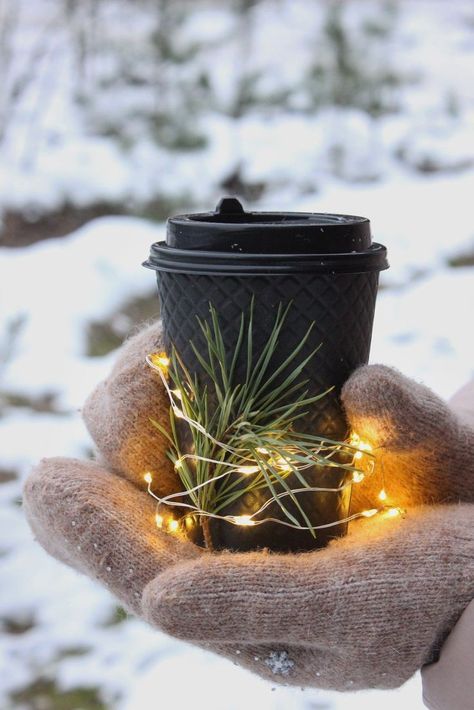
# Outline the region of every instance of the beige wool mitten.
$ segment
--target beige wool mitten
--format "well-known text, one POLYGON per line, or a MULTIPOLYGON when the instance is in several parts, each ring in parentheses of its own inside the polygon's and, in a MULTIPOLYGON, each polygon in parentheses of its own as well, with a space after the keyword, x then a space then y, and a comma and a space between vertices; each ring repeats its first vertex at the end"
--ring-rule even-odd
MULTIPOLYGON (((365 479, 363 484, 353 488, 352 508, 358 511, 380 505, 378 497, 382 485, 387 494, 387 502, 405 508, 430 503, 447 503, 461 500, 474 502, 474 417, 466 407, 466 397, 457 396, 451 407, 429 389, 389 367, 382 365, 363 366, 351 376, 343 388, 341 396, 350 425, 362 439, 372 445, 377 461, 375 474, 365 479)), ((474 403, 474 390, 471 397, 474 403)))
POLYGON ((181 488, 175 472, 166 455, 168 443, 151 422, 151 418, 168 420, 169 400, 156 375, 145 362, 146 354, 163 351, 162 324, 158 322, 143 329, 123 345, 115 365, 109 377, 97 386, 85 402, 82 413, 86 425, 97 446, 99 460, 136 485, 143 487, 143 476, 146 471, 157 473, 155 481, 157 493, 164 496, 181 488))
POLYGON ((474 596, 474 506, 464 504, 414 509, 405 520, 385 520, 380 518, 357 525, 350 535, 317 552, 287 555, 264 553, 223 553, 219 555, 202 555, 200 559, 170 567, 159 577, 151 581, 144 592, 142 606, 145 618, 168 633, 191 642, 223 644, 232 658, 240 650, 243 663, 260 674, 293 684, 343 690, 397 687, 407 680, 422 666, 435 660, 446 636, 474 596), (249 658, 246 645, 259 646, 258 653, 249 658))
MULTIPOLYGON (((407 507, 406 517, 395 520, 378 517, 352 525, 349 535, 316 552, 284 556, 268 552, 211 554, 154 527, 154 502, 146 492, 142 474, 151 469, 158 493, 167 493, 179 487, 171 464, 165 457, 166 445, 148 419, 168 420, 168 405, 157 376, 143 361, 147 353, 161 349, 161 328, 158 322, 125 343, 110 377, 95 390, 84 407, 84 418, 98 448, 98 463, 66 459, 42 460, 25 483, 24 509, 39 542, 55 557, 100 581, 130 610, 162 629, 227 656, 265 677, 287 683, 345 690, 372 687, 395 687, 412 675, 420 666, 436 658, 440 645, 474 595, 474 506, 465 504, 474 500, 474 431, 432 392, 384 366, 367 366, 356 371, 345 386, 342 397, 350 423, 382 459, 389 502, 407 507)), ((360 506, 372 501, 381 488, 376 476, 359 485, 353 505, 360 506)))

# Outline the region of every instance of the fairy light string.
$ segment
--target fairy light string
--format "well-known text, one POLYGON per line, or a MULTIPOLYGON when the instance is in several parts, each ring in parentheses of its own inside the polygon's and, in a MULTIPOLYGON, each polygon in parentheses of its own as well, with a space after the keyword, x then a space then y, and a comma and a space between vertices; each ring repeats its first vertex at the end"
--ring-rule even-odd
POLYGON ((404 513, 402 509, 387 505, 388 496, 383 482, 378 498, 383 505, 356 513, 326 524, 308 526, 273 517, 257 518, 274 502, 297 493, 340 492, 351 485, 361 483, 367 475, 373 475, 375 468, 375 461, 371 444, 363 440, 353 431, 348 441, 342 445, 322 440, 318 446, 308 447, 314 455, 320 458, 308 461, 307 451, 302 455, 291 446, 285 452, 286 456, 272 456, 271 447, 256 447, 253 460, 233 447, 215 438, 200 423, 186 414, 181 405, 183 398, 181 389, 171 387, 168 379, 170 360, 163 351, 146 355, 146 362, 159 376, 168 396, 174 416, 198 431, 221 450, 241 457, 243 463, 236 465, 224 460, 187 453, 179 456, 173 464, 178 471, 186 460, 224 467, 224 471, 192 487, 164 496, 159 496, 152 490, 153 478, 151 472, 145 472, 144 477, 148 492, 157 502, 158 509, 155 518, 157 527, 173 533, 178 532, 183 521, 170 516, 166 517, 161 512, 163 508, 175 507, 186 511, 184 519, 190 515, 222 520, 237 526, 250 527, 272 522, 294 529, 313 531, 347 523, 360 518, 369 518, 382 513, 388 518, 394 518, 404 513), (248 515, 225 515, 203 509, 196 504, 180 500, 200 490, 234 474, 249 476, 260 474, 265 466, 274 467, 281 473, 299 472, 321 460, 322 451, 325 465, 352 471, 352 475, 347 477, 345 482, 336 487, 324 487, 308 486, 289 489, 278 493, 273 491, 272 496, 261 505, 259 509, 248 515), (343 464, 330 460, 342 448, 346 452, 353 452, 350 464, 343 464), (365 468, 357 468, 356 462, 363 463, 365 468))

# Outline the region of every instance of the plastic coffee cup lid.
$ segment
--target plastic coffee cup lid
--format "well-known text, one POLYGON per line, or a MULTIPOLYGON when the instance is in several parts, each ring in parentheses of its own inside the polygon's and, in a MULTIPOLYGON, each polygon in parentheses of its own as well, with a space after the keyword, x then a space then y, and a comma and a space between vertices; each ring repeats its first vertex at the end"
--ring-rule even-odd
POLYGON ((372 242, 370 221, 364 217, 340 214, 293 212, 246 212, 237 198, 227 197, 221 200, 214 212, 178 215, 168 219, 166 240, 152 245, 149 259, 144 265, 155 270, 197 273, 222 273, 257 274, 327 271, 351 273, 369 271, 378 271, 388 268, 385 246, 372 242))

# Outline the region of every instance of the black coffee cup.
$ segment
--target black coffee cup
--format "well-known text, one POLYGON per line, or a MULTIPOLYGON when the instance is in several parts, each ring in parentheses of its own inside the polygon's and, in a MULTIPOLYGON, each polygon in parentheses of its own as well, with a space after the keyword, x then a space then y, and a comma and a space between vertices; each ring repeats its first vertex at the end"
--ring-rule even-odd
MULTIPOLYGON (((330 388, 331 392, 313 405, 297 426, 300 431, 338 440, 347 438, 348 429, 339 398, 341 387, 355 368, 368 362, 379 273, 388 267, 385 246, 372 242, 369 219, 337 214, 245 212, 237 198, 223 198, 214 212, 176 216, 168 220, 166 241, 153 244, 145 266, 156 271, 166 347, 168 351, 174 346, 188 369, 199 374, 200 370, 190 342, 204 350, 205 344, 197 318, 208 321, 210 302, 217 311, 226 349, 232 353, 237 340, 241 314, 247 312, 253 300, 254 356, 258 357, 271 332, 279 305, 291 304, 282 330, 275 368, 296 348, 313 322, 314 326, 300 354, 301 360, 318 346, 319 350, 302 371, 301 378, 307 381, 308 396, 318 395, 330 388)), ((266 547, 281 551, 310 549, 323 546, 334 537, 344 534, 348 526, 344 523, 317 530, 315 540, 308 531, 292 529, 270 522, 258 526, 241 528, 225 521, 211 520, 214 547, 245 550, 266 547)), ((298 499, 314 525, 325 525, 348 516, 351 490, 349 486, 337 493, 304 493, 298 499)), ((347 481, 347 472, 341 469, 317 466, 305 477, 312 486, 336 487, 347 481)), ((251 514, 260 507, 263 498, 253 495, 238 500, 225 514, 234 515, 251 514)), ((200 545, 202 536, 199 524, 190 525, 188 520, 188 534, 200 545)), ((275 502, 267 510, 268 517, 281 517, 281 510, 275 502)))

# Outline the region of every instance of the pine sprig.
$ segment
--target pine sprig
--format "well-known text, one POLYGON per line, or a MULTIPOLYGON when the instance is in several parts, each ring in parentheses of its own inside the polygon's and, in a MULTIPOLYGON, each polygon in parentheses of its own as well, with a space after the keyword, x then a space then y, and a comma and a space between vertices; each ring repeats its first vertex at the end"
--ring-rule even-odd
POLYGON ((358 470, 351 463, 341 464, 332 458, 338 450, 354 454, 354 447, 346 443, 295 431, 295 423, 307 414, 309 408, 330 392, 332 388, 316 396, 308 396, 307 381, 298 379, 319 348, 299 361, 298 357, 308 338, 315 323, 311 324, 298 346, 274 369, 270 366, 278 349, 279 339, 291 305, 279 306, 271 333, 264 347, 254 363, 254 304, 252 299, 247 317, 242 312, 236 344, 232 353, 227 353, 216 309, 209 304, 210 320, 197 319, 207 347, 205 356, 192 341, 191 346, 204 375, 191 374, 176 350, 172 349, 168 374, 179 400, 179 409, 171 406, 169 432, 157 421, 151 420, 170 443, 169 456, 190 499, 197 510, 217 515, 241 497, 253 491, 268 490, 268 498, 276 501, 283 515, 295 525, 308 527, 315 537, 313 525, 287 480, 294 473, 302 489, 311 488, 302 472, 306 468, 334 466, 350 471, 358 470), (179 418, 199 423, 198 427, 188 425, 193 457, 182 450, 179 418), (243 353, 245 358, 245 379, 240 382, 235 382, 237 365, 243 353), (283 501, 288 498, 294 503, 295 513, 291 512, 283 501), (250 475, 242 471, 245 467, 254 469, 250 475))

